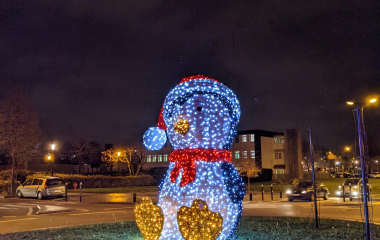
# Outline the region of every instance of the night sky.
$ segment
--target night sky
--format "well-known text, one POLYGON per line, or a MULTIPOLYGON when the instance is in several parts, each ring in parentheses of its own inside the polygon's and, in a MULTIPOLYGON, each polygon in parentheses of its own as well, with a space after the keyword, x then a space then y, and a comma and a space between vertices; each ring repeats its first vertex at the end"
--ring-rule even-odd
MULTIPOLYGON (((0 1, 0 71, 1 79, 0 98, 12 87, 20 84, 32 97, 39 114, 41 128, 46 140, 62 141, 83 138, 104 143, 117 143, 138 141, 148 127, 156 125, 159 113, 166 95, 183 77, 200 74, 219 80, 231 88, 237 95, 241 103, 242 116, 237 130, 260 129, 274 131, 283 131, 288 128, 298 128, 306 140, 307 128, 312 125, 316 142, 333 150, 341 151, 344 145, 353 145, 355 141, 355 128, 352 109, 344 103, 352 99, 363 103, 366 96, 376 96, 380 94, 380 47, 379 1, 326 0, 312 1, 301 0, 239 1, 156 1, 150 0, 124 1, 76 1, 0 1)), ((379 104, 373 107, 365 107, 365 124, 370 142, 370 151, 374 152, 380 150, 380 109, 379 104)))

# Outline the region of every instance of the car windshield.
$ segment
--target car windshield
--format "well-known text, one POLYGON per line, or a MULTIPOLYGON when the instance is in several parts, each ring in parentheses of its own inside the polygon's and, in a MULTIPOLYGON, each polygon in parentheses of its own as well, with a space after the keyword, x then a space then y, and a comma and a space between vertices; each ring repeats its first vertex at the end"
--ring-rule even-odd
POLYGON ((312 186, 312 182, 301 182, 296 186, 299 187, 311 187, 312 186))
POLYGON ((60 179, 48 179, 46 182, 47 185, 58 185, 63 184, 62 180, 60 179))
POLYGON ((357 185, 359 181, 359 179, 349 179, 345 181, 344 185, 349 185, 351 182, 351 185, 357 185))

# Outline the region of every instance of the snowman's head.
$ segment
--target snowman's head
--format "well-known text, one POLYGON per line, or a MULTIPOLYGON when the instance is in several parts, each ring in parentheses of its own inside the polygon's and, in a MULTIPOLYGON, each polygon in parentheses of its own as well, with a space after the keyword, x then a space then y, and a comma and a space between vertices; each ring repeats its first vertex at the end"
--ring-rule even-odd
POLYGON ((233 139, 236 134, 236 127, 240 117, 240 104, 235 95, 229 88, 215 80, 201 75, 197 75, 183 79, 166 97, 159 119, 158 127, 148 129, 144 135, 144 144, 150 150, 160 150, 166 141, 166 133, 174 149, 196 148, 209 149, 230 149, 233 139))

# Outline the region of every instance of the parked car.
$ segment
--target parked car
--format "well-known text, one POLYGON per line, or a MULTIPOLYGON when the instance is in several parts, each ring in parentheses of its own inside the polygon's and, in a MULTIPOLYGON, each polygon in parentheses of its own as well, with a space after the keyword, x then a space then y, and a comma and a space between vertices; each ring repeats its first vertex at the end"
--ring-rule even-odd
POLYGON ((373 172, 367 175, 369 176, 367 177, 372 178, 380 178, 380 172, 373 172))
MULTIPOLYGON (((286 192, 289 201, 292 201, 296 199, 301 200, 307 200, 312 201, 313 199, 313 182, 310 180, 303 180, 305 181, 301 181, 295 186, 286 192)), ((323 198, 327 200, 329 196, 328 195, 329 193, 328 188, 323 185, 323 183, 316 182, 316 192, 317 198, 323 198)))
POLYGON ((18 197, 18 198, 27 197, 37 197, 38 199, 42 199, 48 197, 63 197, 65 193, 65 186, 62 181, 62 180, 56 177, 40 177, 36 178, 27 180, 21 185, 16 189, 16 193, 18 197))
POLYGON ((343 178, 343 173, 336 173, 335 176, 335 178, 343 178))
MULTIPOLYGON (((343 188, 340 184, 337 193, 338 196, 343 196, 343 190, 345 195, 346 196, 350 197, 350 182, 351 184, 351 196, 354 197, 358 197, 361 191, 360 188, 361 182, 362 184, 362 180, 361 178, 359 179, 348 179, 343 182, 343 188)), ((372 189, 371 184, 370 183, 369 188, 370 193, 372 189)))
POLYGON ((353 176, 354 175, 348 172, 343 172, 343 178, 352 178, 353 176))

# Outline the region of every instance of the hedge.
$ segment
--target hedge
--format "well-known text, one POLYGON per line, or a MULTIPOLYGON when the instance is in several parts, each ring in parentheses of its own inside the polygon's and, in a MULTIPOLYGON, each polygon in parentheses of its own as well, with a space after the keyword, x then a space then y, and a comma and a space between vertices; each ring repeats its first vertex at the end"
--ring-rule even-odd
MULTIPOLYGON (((82 186, 86 188, 101 188, 114 187, 135 186, 150 186, 155 184, 153 177, 149 175, 127 176, 126 177, 122 176, 116 176, 116 177, 101 175, 86 175, 88 176, 77 174, 65 174, 56 173, 54 176, 62 179, 66 183, 68 181, 70 188, 75 181, 79 185, 80 182, 82 182, 82 186)), ((27 176, 27 179, 39 177, 44 176, 50 176, 50 173, 43 173, 39 172, 32 175, 27 176)))
MULTIPOLYGON (((0 180, 0 195, 3 196, 7 196, 9 193, 10 188, 11 184, 11 181, 4 180, 0 180)), ((15 183, 16 187, 15 185, 16 189, 20 184, 19 180, 18 182, 17 180, 15 183)))

